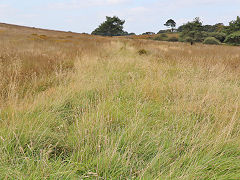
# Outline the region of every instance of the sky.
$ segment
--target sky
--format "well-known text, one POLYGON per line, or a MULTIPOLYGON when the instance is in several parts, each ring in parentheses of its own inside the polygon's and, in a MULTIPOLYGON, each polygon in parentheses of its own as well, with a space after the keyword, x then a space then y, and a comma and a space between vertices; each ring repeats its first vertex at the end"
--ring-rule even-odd
POLYGON ((196 17, 200 17, 204 24, 208 24, 223 23, 227 25, 230 20, 235 20, 237 16, 240 16, 240 0, 0 0, 0 22, 28 26, 32 27, 66 31, 91 33, 98 25, 104 21, 106 16, 111 16, 115 15, 122 19, 127 20, 123 29, 129 32, 134 32, 138 34, 149 31, 153 32, 157 32, 161 29, 166 29, 164 23, 171 18, 175 20, 178 26, 192 20, 196 17))

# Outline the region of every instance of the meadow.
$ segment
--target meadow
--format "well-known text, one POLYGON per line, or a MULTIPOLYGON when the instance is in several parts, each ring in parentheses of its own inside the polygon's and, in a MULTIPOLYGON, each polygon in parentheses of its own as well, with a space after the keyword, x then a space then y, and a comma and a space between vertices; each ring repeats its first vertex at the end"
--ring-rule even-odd
POLYGON ((240 47, 196 44, 192 46, 186 43, 174 42, 161 42, 141 39, 111 38, 85 35, 68 32, 51 31, 13 26, 1 25, 0 34, 0 179, 240 179, 240 47))

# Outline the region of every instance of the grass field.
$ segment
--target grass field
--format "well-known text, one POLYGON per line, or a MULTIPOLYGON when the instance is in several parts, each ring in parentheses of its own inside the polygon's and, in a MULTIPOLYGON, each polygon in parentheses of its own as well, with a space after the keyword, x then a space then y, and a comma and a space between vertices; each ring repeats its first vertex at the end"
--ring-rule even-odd
POLYGON ((137 39, 139 40, 140 39, 153 39, 157 37, 162 35, 163 34, 165 35, 169 38, 170 38, 174 37, 179 38, 179 33, 161 33, 161 34, 147 35, 135 35, 125 36, 121 37, 120 35, 120 38, 137 39))
POLYGON ((205 45, 199 44, 192 46, 188 44, 133 39, 106 38, 68 33, 1 25, 0 42, 0 179, 240 179, 240 47, 205 45))

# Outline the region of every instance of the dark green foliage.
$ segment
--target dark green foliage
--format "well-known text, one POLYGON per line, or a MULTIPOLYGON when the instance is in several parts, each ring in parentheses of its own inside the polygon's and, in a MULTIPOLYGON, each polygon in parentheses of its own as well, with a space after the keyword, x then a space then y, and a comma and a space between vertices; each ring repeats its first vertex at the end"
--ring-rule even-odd
POLYGON ((136 35, 136 34, 132 32, 132 33, 127 34, 129 35, 136 35))
POLYGON ((173 32, 175 27, 176 27, 176 23, 173 19, 169 19, 164 25, 168 27, 171 27, 172 28, 172 32, 173 32))
POLYGON ((152 32, 146 32, 141 35, 154 35, 156 33, 152 32))
POLYGON ((203 43, 206 44, 219 45, 222 43, 217 39, 214 37, 207 37, 204 41, 203 43))
POLYGON ((203 31, 189 31, 189 32, 185 34, 183 33, 180 34, 180 39, 184 40, 182 41, 190 42, 190 41, 186 41, 187 39, 191 39, 191 43, 192 42, 203 42, 203 41, 207 36, 208 38, 208 33, 203 31))
POLYGON ((224 29, 226 28, 223 23, 218 23, 214 25, 202 25, 202 23, 200 19, 199 18, 195 18, 192 22, 188 22, 188 23, 183 25, 178 28, 178 32, 181 32, 180 37, 180 41, 186 41, 191 39, 191 42, 202 42, 208 37, 213 37, 222 42, 225 40, 226 36, 225 32, 224 34, 224 29), (189 37, 191 38, 188 38, 189 37))
POLYGON ((230 22, 228 28, 227 26, 227 30, 226 30, 228 34, 230 34, 237 31, 240 31, 240 17, 238 16, 237 15, 237 19, 230 22))
POLYGON ((189 22, 181 26, 181 28, 182 32, 186 32, 184 33, 191 31, 201 31, 202 29, 202 23, 201 21, 198 17, 196 18, 191 22, 189 22))
POLYGON ((186 42, 193 42, 194 41, 193 38, 189 37, 187 37, 183 40, 186 42))
POLYGON ((216 31, 216 27, 213 25, 204 25, 202 30, 206 32, 215 32, 216 31))
POLYGON ((179 26, 177 30, 177 32, 183 32, 184 28, 185 28, 185 24, 184 24, 180 26, 179 26))
POLYGON ((218 23, 214 25, 204 25, 202 28, 203 31, 208 32, 221 32, 224 27, 224 24, 222 23, 218 23))
POLYGON ((181 30, 182 32, 180 36, 181 39, 187 39, 185 38, 189 37, 193 40, 192 41, 198 42, 202 42, 205 36, 205 35, 202 30, 203 29, 201 20, 199 18, 195 18, 192 22, 189 22, 181 27, 181 30))
POLYGON ((194 40, 194 41, 199 42, 203 42, 206 37, 208 37, 208 33, 203 31, 195 31, 193 36, 194 40))
POLYGON ((123 31, 123 25, 125 22, 126 21, 122 20, 115 16, 113 17, 108 17, 107 15, 106 20, 106 21, 102 23, 99 27, 92 32, 93 35, 111 36, 117 36, 126 35, 126 33, 127 32, 123 31))
POLYGON ((229 44, 236 45, 240 45, 240 31, 236 31, 238 32, 235 32, 227 36, 224 42, 229 44))
POLYGON ((126 31, 124 31, 121 35, 126 36, 130 34, 126 31))
POLYGON ((172 31, 170 30, 161 30, 156 34, 169 33, 172 31))
POLYGON ((226 38, 226 34, 225 33, 217 32, 211 32, 213 33, 209 33, 209 37, 213 37, 220 41, 220 42, 224 42, 225 38, 226 38))
POLYGON ((214 25, 215 27, 215 31, 218 32, 222 32, 226 26, 225 27, 223 23, 218 23, 214 25))
MULTIPOLYGON (((214 25, 203 25, 201 30, 207 32, 222 32, 225 27, 223 23, 218 23, 214 25)), ((179 26, 177 30, 179 32, 183 32, 186 27, 186 24, 179 26)))

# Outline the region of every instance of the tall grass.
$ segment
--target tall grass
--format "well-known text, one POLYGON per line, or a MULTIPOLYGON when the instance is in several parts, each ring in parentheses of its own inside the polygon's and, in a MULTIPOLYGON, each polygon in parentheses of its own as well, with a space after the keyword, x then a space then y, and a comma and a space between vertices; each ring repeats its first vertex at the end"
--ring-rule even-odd
POLYGON ((1 81, 2 105, 0 116, 0 177, 12 179, 186 179, 238 179, 240 175, 240 75, 240 55, 238 47, 197 45, 195 46, 179 43, 155 42, 142 40, 131 40, 77 36, 72 37, 70 42, 56 42, 57 38, 46 35, 50 38, 43 41, 29 40, 24 39, 19 42, 10 43, 10 38, 1 51, 1 57, 7 57, 1 66, 2 77, 1 81), (143 49, 148 53, 142 54, 137 53, 143 49), (46 85, 50 78, 53 84, 46 85), (46 84, 44 88, 38 85, 42 83, 46 84))

